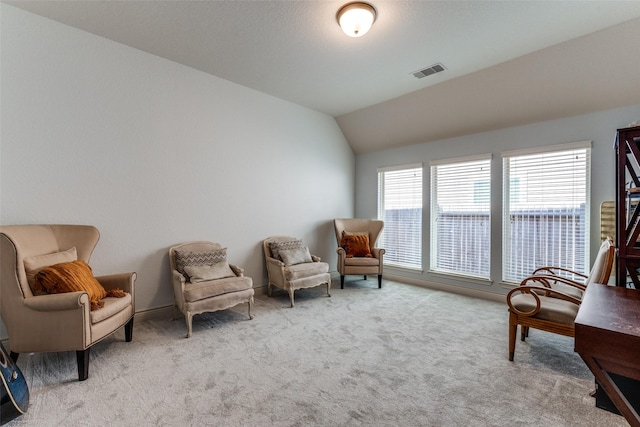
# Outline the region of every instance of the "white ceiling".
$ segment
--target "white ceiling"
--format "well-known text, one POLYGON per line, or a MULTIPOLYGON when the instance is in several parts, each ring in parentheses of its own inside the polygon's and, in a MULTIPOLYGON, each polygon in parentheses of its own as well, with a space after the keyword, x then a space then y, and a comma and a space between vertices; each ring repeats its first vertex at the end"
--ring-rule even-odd
POLYGON ((361 38, 350 38, 342 33, 336 22, 336 12, 346 1, 9 1, 3 2, 197 69, 277 97, 335 116, 354 152, 359 153, 424 142, 631 104, 640 103, 640 1, 405 1, 371 0, 379 15, 370 32, 361 38), (445 72, 417 80, 411 72, 442 62, 445 72))

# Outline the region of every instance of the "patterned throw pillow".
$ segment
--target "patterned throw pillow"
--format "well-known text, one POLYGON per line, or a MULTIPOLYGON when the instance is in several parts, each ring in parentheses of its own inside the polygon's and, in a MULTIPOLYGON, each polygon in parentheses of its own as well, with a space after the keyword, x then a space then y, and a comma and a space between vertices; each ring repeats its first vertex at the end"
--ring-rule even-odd
POLYGON ((191 281, 189 276, 185 269, 186 266, 198 266, 213 265, 220 262, 227 261, 227 253, 226 255, 227 248, 218 249, 207 251, 198 251, 176 250, 174 251, 176 266, 176 270, 182 274, 187 281, 191 281))
POLYGON ((102 299, 108 296, 119 297, 123 297, 126 295, 121 289, 113 290, 107 292, 97 280, 93 276, 91 267, 85 262, 81 260, 71 262, 61 263, 41 269, 35 276, 35 284, 45 289, 47 293, 52 294, 81 291, 85 291, 89 296, 91 303, 91 311, 96 310, 104 306, 102 299))
POLYGON ((341 242, 340 246, 345 249, 347 258, 358 257, 372 257, 370 250, 369 243, 369 239, 368 235, 344 235, 341 242))
POLYGON ((279 254, 282 260, 286 266, 313 262, 309 251, 307 247, 301 247, 303 248, 287 249, 280 249, 279 254))
POLYGON ((274 242, 269 242, 269 246, 271 253, 271 257, 276 259, 282 261, 282 259, 279 254, 280 250, 298 249, 303 247, 302 240, 290 240, 292 241, 274 242))

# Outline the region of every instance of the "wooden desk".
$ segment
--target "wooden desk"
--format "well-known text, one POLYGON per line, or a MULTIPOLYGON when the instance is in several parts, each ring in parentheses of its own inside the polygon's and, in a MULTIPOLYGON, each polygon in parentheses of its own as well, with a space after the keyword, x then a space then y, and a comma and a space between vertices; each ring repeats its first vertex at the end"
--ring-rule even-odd
POLYGON ((611 377, 610 373, 620 375, 636 381, 640 381, 640 290, 596 284, 590 284, 585 293, 575 321, 575 349, 594 375, 597 381, 620 412, 632 426, 640 427, 640 403, 629 399, 611 377))

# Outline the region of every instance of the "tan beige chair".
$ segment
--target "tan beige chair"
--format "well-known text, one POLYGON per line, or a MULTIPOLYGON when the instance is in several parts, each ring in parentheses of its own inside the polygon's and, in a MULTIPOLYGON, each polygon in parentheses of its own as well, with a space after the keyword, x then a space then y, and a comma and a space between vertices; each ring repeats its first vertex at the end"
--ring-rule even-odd
POLYGON ((383 256, 386 249, 376 248, 375 245, 379 235, 383 228, 384 224, 382 220, 354 219, 334 219, 335 234, 338 246, 338 264, 337 269, 340 275, 341 289, 344 289, 344 279, 345 275, 364 275, 365 280, 367 275, 378 275, 378 288, 381 288, 383 271, 383 256), (363 256, 349 256, 344 246, 344 236, 349 234, 356 235, 364 235, 368 236, 369 246, 371 257, 363 256))
POLYGON ((192 320, 194 315, 206 312, 212 312, 227 309, 242 303, 247 303, 249 319, 253 319, 252 308, 254 301, 254 292, 252 278, 244 276, 244 269, 228 263, 225 249, 218 243, 203 241, 196 241, 183 243, 169 248, 169 254, 170 264, 176 309, 184 315, 187 328, 187 339, 192 335, 192 320))
POLYGON ((537 329, 571 337, 575 337, 575 328, 574 324, 581 301, 582 293, 588 283, 607 283, 611 272, 615 256, 615 250, 610 239, 606 239, 601 246, 591 270, 584 283, 579 283, 574 280, 559 276, 555 273, 544 268, 536 270, 539 274, 524 279, 519 286, 511 290, 506 297, 509 308, 509 360, 513 362, 516 343, 517 325, 521 326, 521 342, 529 335, 529 328, 537 329), (581 292, 577 295, 565 291, 577 290, 581 292))
POLYGON ((12 359, 17 360, 19 353, 76 351, 79 381, 84 381, 88 376, 90 347, 125 326, 125 341, 131 342, 135 309, 134 298, 134 286, 137 273, 125 273, 95 277, 106 290, 120 289, 126 292, 125 298, 103 298, 104 307, 91 312, 88 294, 82 291, 56 294, 34 295, 29 280, 41 269, 50 265, 76 260, 88 261, 99 239, 99 232, 95 227, 82 225, 12 225, 0 227, 0 295, 2 320, 8 332, 12 359))
POLYGON ((274 236, 263 240, 263 247, 268 275, 268 295, 272 296, 272 285, 281 288, 289 293, 291 307, 294 307, 294 291, 300 289, 314 287, 325 284, 327 288, 327 293, 330 298, 331 277, 329 272, 329 265, 316 256, 310 254, 308 248, 303 245, 301 240, 288 236, 274 236))

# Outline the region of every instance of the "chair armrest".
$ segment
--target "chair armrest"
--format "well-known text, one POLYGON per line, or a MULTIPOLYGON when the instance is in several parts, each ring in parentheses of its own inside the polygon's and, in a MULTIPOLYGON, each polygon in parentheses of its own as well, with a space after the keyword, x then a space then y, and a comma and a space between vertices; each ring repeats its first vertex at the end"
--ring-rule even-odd
POLYGON ((545 272, 556 275, 561 272, 567 273, 581 277, 586 279, 589 276, 584 274, 576 271, 561 267, 551 266, 544 266, 535 269, 532 274, 533 275, 538 273, 545 272))
POLYGON ((186 282, 186 279, 179 271, 175 270, 173 270, 172 273, 172 277, 174 282, 181 283, 183 286, 186 282))
POLYGON ((540 297, 543 296, 547 297, 552 296, 555 298, 564 300, 580 306, 581 301, 576 298, 556 290, 550 288, 539 286, 525 286, 527 285, 517 287, 508 292, 506 298, 510 310, 520 315, 529 316, 533 316, 539 312, 541 307, 541 302, 540 297), (511 300, 512 296, 517 293, 529 294, 536 300, 536 306, 531 312, 523 312, 519 310, 512 304, 511 300))
POLYGON ((234 273, 235 273, 237 277, 244 277, 244 269, 240 267, 235 265, 229 264, 229 266, 234 273))
POLYGON ((83 291, 43 295, 26 298, 24 300, 24 305, 32 310, 45 312, 48 311, 60 311, 81 308, 90 304, 89 298, 87 293, 83 291))
POLYGON ((520 286, 524 286, 532 282, 538 284, 546 289, 550 289, 550 282, 560 283, 577 288, 583 291, 586 290, 586 285, 580 283, 570 279, 565 278, 561 276, 557 276, 545 274, 540 274, 538 275, 530 276, 526 278, 521 281, 520 286))
POLYGON ((568 278, 570 277, 563 276, 559 276, 559 273, 567 273, 570 275, 576 276, 582 279, 586 280, 590 276, 565 268, 561 267, 549 266, 543 266, 545 267, 540 267, 536 269, 532 272, 532 275, 548 274, 549 275, 563 277, 567 279, 572 280, 577 283, 581 283, 573 279, 568 278))
POLYGON ((383 256, 386 251, 385 249, 381 248, 373 248, 372 251, 374 258, 378 259, 382 259, 383 256))
POLYGON ((268 257, 267 256, 266 261, 267 263, 276 266, 283 268, 284 268, 285 264, 281 261, 274 258, 268 257))
POLYGON ((128 273, 122 273, 96 277, 98 281, 107 291, 115 289, 120 289, 128 293, 132 294, 133 292, 135 281, 138 275, 134 272, 130 272, 128 273))

